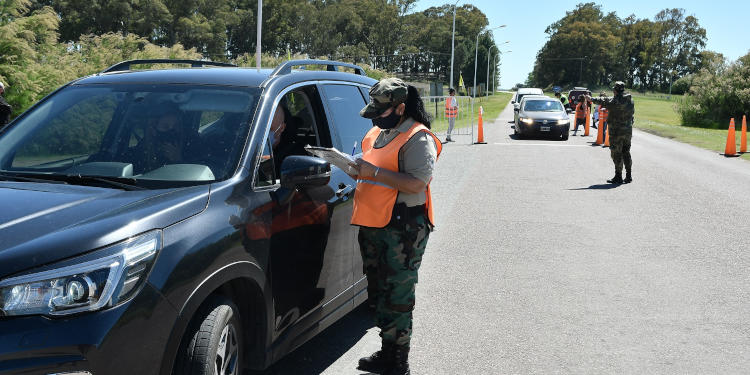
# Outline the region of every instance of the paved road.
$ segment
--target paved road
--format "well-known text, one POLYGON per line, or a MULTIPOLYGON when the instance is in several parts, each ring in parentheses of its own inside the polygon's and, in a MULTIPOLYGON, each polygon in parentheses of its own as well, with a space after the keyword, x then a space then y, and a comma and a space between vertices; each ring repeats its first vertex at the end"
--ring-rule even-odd
MULTIPOLYGON (((420 273, 411 362, 415 374, 748 374, 750 363, 750 163, 636 131, 633 138, 634 183, 615 187, 604 182, 614 174, 608 150, 592 146, 593 137, 571 137, 567 142, 538 139, 512 139, 510 106, 494 123, 485 124, 485 145, 470 145, 468 138, 445 145, 433 183, 438 229, 431 237, 420 273)), ((359 308, 280 362, 267 374, 362 374, 354 369, 358 358, 378 349, 380 341, 365 309, 359 308)))

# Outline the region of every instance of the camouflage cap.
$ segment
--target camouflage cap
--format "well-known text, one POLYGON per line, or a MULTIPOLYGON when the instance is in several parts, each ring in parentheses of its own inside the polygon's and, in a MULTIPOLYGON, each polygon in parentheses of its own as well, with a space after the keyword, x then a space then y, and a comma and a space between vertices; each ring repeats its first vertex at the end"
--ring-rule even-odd
POLYGON ((618 92, 623 92, 625 89, 625 83, 622 81, 616 81, 614 84, 613 89, 618 92))
POLYGON ((402 80, 398 78, 386 78, 375 84, 369 91, 370 99, 370 103, 365 106, 360 112, 360 116, 370 119, 378 117, 389 108, 405 102, 408 95, 408 91, 407 84, 402 80))

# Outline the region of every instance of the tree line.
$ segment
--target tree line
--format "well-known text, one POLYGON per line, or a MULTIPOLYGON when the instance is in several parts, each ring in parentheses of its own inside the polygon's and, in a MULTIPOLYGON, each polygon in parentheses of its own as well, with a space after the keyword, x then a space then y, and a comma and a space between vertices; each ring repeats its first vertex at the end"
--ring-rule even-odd
MULTIPOLYGON (((297 54, 363 63, 391 72, 428 75, 445 80, 450 72, 450 60, 453 5, 430 8, 422 12, 412 12, 417 0, 264 0, 263 4, 261 46, 262 52, 275 56, 297 54)), ((188 49, 193 48, 204 57, 217 61, 233 61, 255 53, 257 32, 257 0, 128 0, 122 1, 100 0, 32 0, 31 11, 51 7, 60 19, 59 32, 61 42, 72 42, 84 35, 102 35, 108 33, 126 35, 135 34, 158 46, 181 45, 188 49)), ((475 37, 488 23, 487 17, 475 6, 467 4, 456 8, 456 72, 465 70, 464 76, 473 75, 475 37)), ((486 36, 481 42, 482 62, 487 63, 486 51, 494 42, 486 36)), ((479 81, 486 81, 486 70, 479 81)))
MULTIPOLYGON (((119 61, 137 58, 187 58, 229 62, 242 66, 255 65, 257 0, 5 0, 0 3, 0 80, 9 85, 6 95, 16 115, 59 86, 73 79, 97 72, 119 61)), ((361 64, 377 78, 386 72, 412 79, 449 81, 453 5, 444 5, 413 13, 416 0, 264 0, 262 12, 263 17, 261 45, 263 52, 263 66, 272 67, 288 57, 336 59, 361 64)), ((478 67, 477 82, 487 82, 487 61, 491 58, 491 72, 497 72, 498 48, 490 33, 479 33, 489 24, 486 16, 475 6, 468 4, 456 7, 454 84, 458 82, 461 72, 466 87, 473 85, 475 44, 478 39, 478 67)))
MULTIPOLYGON (((6 95, 16 115, 62 84, 76 78, 97 72, 119 61, 137 58, 187 58, 231 62, 241 66, 255 65, 257 0, 6 0, 0 2, 0 80, 9 85, 6 95)), ((539 52, 526 84, 539 87, 586 85, 590 87, 610 86, 614 80, 622 80, 633 89, 680 93, 687 92, 694 96, 685 118, 715 119, 748 107, 741 84, 745 67, 742 59, 730 66, 719 53, 704 50, 706 33, 697 20, 682 9, 664 9, 651 20, 629 16, 623 19, 612 13, 605 14, 596 3, 582 3, 545 29, 550 38, 539 52), (718 82, 735 85, 731 92, 720 99, 725 109, 706 108, 712 101, 697 99, 715 92, 718 82)), ((262 66, 275 66, 287 57, 337 59, 361 64, 374 78, 395 74, 410 79, 449 81, 453 5, 448 4, 413 13, 416 0, 264 0, 263 5, 262 66)), ((466 87, 473 86, 475 44, 478 40, 476 83, 497 84, 501 50, 491 34, 481 31, 490 26, 487 16, 472 4, 456 6, 454 86, 461 74, 466 87)))
POLYGON ((610 86, 617 80, 624 81, 628 87, 636 90, 678 94, 686 94, 676 105, 682 125, 725 128, 730 117, 740 118, 744 114, 750 113, 750 53, 731 63, 720 53, 704 49, 707 39, 705 30, 696 17, 686 14, 685 9, 665 9, 657 13, 653 19, 639 19, 632 15, 622 19, 613 12, 605 14, 599 5, 590 2, 580 4, 562 18, 545 29, 550 38, 538 52, 533 71, 529 75, 526 85, 547 88, 558 86, 569 87, 582 85, 594 88, 610 86))
POLYGON ((663 9, 652 19, 638 19, 633 14, 623 19, 613 13, 603 13, 600 5, 591 2, 580 4, 561 19, 546 28, 549 39, 538 53, 533 71, 529 77, 529 84, 543 87, 553 85, 571 86, 575 85, 604 86, 618 80, 624 81, 628 87, 644 90, 668 92, 675 80, 698 71, 704 66, 705 54, 706 30, 700 26, 697 18, 686 14, 684 9, 663 9))

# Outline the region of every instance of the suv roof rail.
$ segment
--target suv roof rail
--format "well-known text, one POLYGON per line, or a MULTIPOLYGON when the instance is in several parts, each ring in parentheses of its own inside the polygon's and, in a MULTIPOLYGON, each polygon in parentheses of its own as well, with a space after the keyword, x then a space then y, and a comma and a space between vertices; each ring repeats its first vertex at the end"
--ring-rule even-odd
POLYGON ((196 60, 184 59, 138 59, 134 60, 129 60, 120 62, 102 71, 101 73, 105 73, 117 71, 123 71, 130 70, 130 66, 134 64, 189 64, 194 68, 208 66, 235 67, 237 66, 233 64, 218 62, 196 60))
POLYGON ((327 71, 338 71, 338 67, 348 67, 354 69, 356 74, 364 76, 367 76, 363 68, 357 65, 349 63, 327 60, 321 60, 308 59, 304 60, 291 60, 281 63, 271 74, 271 76, 290 74, 292 67, 304 65, 325 65, 327 71))

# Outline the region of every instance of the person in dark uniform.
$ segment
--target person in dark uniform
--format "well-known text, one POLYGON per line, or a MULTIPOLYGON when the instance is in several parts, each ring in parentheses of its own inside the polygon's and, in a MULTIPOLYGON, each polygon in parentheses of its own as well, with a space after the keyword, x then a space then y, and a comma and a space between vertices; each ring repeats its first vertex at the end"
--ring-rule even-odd
POLYGON ((625 84, 621 80, 614 83, 614 97, 586 98, 589 100, 604 107, 608 110, 608 126, 611 155, 615 168, 615 176, 607 181, 608 183, 617 184, 632 182, 632 161, 630 151, 631 144, 634 109, 634 105, 631 95, 625 93, 625 84), (623 164, 627 174, 623 180, 622 176, 623 164))
POLYGON ((5 85, 0 81, 0 129, 1 129, 10 122, 10 118, 12 113, 12 108, 8 102, 7 102, 3 96, 5 89, 5 85))

